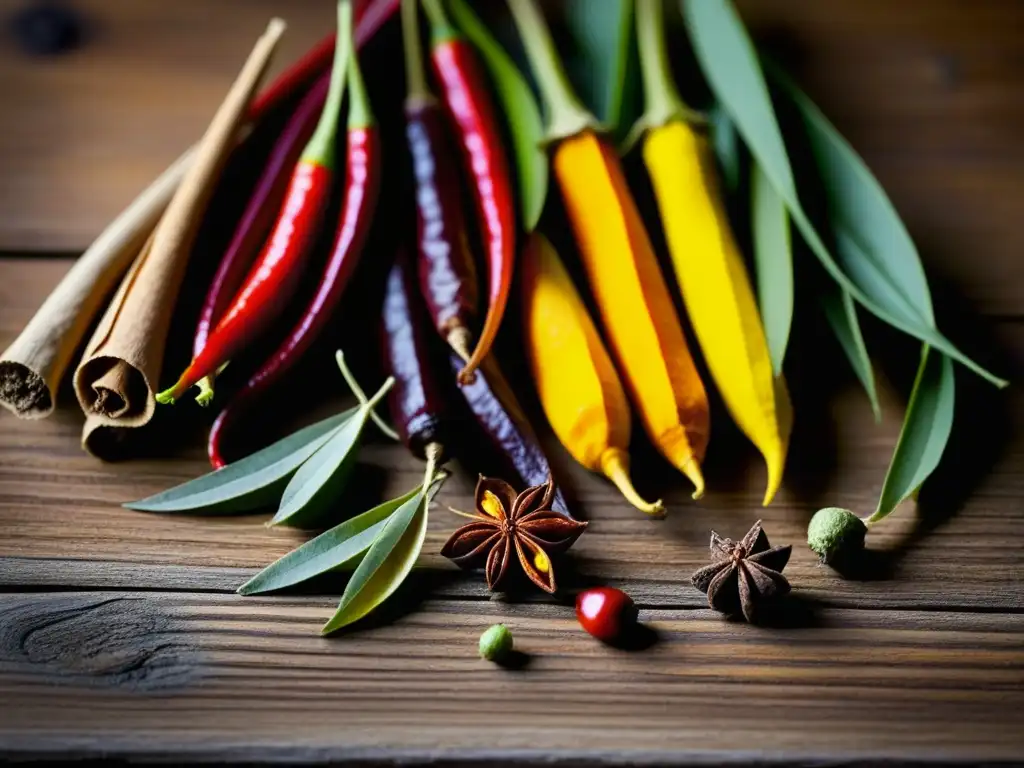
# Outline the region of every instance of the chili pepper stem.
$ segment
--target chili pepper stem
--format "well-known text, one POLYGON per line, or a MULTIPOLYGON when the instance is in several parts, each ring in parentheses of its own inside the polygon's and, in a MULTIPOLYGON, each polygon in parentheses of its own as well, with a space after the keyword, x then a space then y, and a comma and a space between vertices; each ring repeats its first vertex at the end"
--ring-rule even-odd
POLYGON ((432 37, 434 45, 459 37, 459 33, 448 17, 441 0, 423 0, 424 8, 429 18, 432 32, 432 37))
POLYGON ((347 80, 346 74, 350 71, 350 58, 356 58, 351 46, 352 10, 350 0, 340 0, 337 7, 337 17, 338 33, 328 93, 323 112, 315 130, 301 156, 301 160, 333 169, 335 158, 335 140, 337 132, 337 125, 347 80))
POLYGON ((213 400, 215 395, 214 384, 214 380, 212 376, 205 376, 197 384, 199 391, 195 399, 198 404, 203 407, 207 407, 213 400))
POLYGON ((573 136, 588 130, 597 130, 601 128, 598 120, 582 104, 572 89, 539 6, 535 0, 506 0, 522 39, 531 68, 537 80, 539 89, 547 112, 547 127, 545 141, 550 143, 573 136))
POLYGON ((454 327, 447 333, 446 340, 449 345, 462 360, 463 362, 467 363, 471 360, 472 340, 472 335, 469 329, 463 325, 459 325, 454 327))
POLYGON ((424 452, 426 459, 426 465, 423 484, 423 493, 426 494, 438 470, 438 464, 444 452, 444 448, 440 443, 432 442, 425 447, 424 452))
POLYGON ((401 0, 402 35, 404 52, 407 91, 406 100, 407 107, 424 105, 433 102, 434 98, 428 86, 424 67, 417 8, 418 0, 401 0))
POLYGON ((609 449, 601 456, 600 463, 602 473, 614 483, 627 501, 640 511, 652 516, 661 517, 665 516, 665 508, 661 500, 653 502, 648 502, 641 497, 636 490, 629 475, 628 463, 629 463, 628 455, 620 449, 609 449))
POLYGON ((677 120, 703 125, 707 122, 704 116, 688 107, 682 99, 674 82, 667 52, 664 27, 664 0, 636 0, 636 19, 638 46, 645 99, 645 111, 633 127, 624 144, 624 151, 628 151, 646 131, 677 120))
POLYGON ((390 390, 395 382, 394 377, 389 377, 383 386, 372 398, 368 398, 344 360, 344 353, 340 349, 336 353, 336 362, 349 387, 359 402, 361 406, 368 408, 370 416, 376 426, 387 436, 396 441, 401 440, 396 431, 381 418, 373 409, 382 396, 390 390))

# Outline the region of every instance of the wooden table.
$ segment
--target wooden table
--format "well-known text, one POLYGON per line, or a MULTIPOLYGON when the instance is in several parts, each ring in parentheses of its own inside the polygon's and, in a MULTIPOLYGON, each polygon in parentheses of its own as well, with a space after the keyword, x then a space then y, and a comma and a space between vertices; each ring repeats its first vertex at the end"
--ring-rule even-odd
MULTIPOLYGON (((201 432, 167 445, 168 456, 107 466, 78 449, 81 417, 66 394, 55 418, 34 424, 0 414, 0 754, 7 756, 401 761, 802 763, 1024 760, 1024 400, 1018 388, 1003 396, 964 373, 958 380, 961 408, 951 449, 919 509, 903 508, 869 537, 874 566, 859 580, 844 580, 819 565, 802 543, 808 518, 820 505, 839 504, 866 513, 876 500, 901 417, 904 368, 914 349, 872 329, 873 348, 901 387, 884 380, 885 422, 875 426, 866 403, 837 357, 805 357, 792 375, 799 418, 786 486, 770 509, 758 508, 764 470, 722 417, 708 464, 710 492, 700 505, 688 501, 683 484, 641 447, 639 482, 664 494, 672 515, 662 523, 642 519, 552 445, 556 465, 592 524, 575 549, 570 586, 593 581, 621 586, 636 598, 653 643, 633 651, 603 647, 578 629, 570 604, 548 599, 506 600, 489 596, 479 575, 460 575, 435 553, 457 522, 443 506, 468 506, 471 479, 457 472, 432 515, 420 574, 393 607, 365 628, 328 640, 317 635, 340 590, 243 599, 233 592, 249 575, 302 540, 297 533, 265 529, 262 517, 198 520, 129 512, 118 505, 205 471, 201 432), (709 530, 738 537, 760 516, 773 542, 796 545, 788 574, 796 597, 772 627, 723 621, 687 581, 705 559, 709 530), (507 622, 530 663, 505 671, 476 658, 477 635, 497 620, 507 622)), ((1024 365, 1024 142, 1023 4, 1005 1, 751 0, 740 5, 760 37, 790 54, 797 75, 879 174, 920 245, 949 333, 1002 374, 1017 379, 1024 365)), ((258 1, 161 3, 82 0, 93 30, 83 49, 64 58, 33 62, 0 43, 0 292, 0 349, 10 341, 104 222, 199 132, 256 32, 273 10, 288 15, 294 31, 283 58, 294 56, 329 22, 330 3, 258 1)), ((422 468, 400 448, 372 439, 362 457, 390 491, 412 485, 422 468)))

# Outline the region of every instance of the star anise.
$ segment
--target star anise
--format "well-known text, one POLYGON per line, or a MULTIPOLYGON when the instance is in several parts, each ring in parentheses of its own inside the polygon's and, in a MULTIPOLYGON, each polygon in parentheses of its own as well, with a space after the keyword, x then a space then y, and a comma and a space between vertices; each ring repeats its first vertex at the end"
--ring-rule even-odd
POLYGON ((771 547, 759 520, 738 543, 712 531, 710 549, 713 563, 696 571, 692 577, 692 584, 707 595, 711 609, 730 615, 742 613, 748 622, 754 622, 759 605, 763 600, 785 594, 790 590, 790 585, 781 572, 789 561, 792 545, 771 547))
POLYGON ((522 569, 533 583, 549 593, 555 593, 556 585, 551 555, 567 550, 585 530, 587 523, 577 521, 550 508, 555 489, 551 478, 543 485, 530 487, 519 494, 503 480, 480 476, 475 493, 476 514, 460 513, 474 521, 455 530, 440 553, 462 567, 470 568, 484 563, 488 587, 493 590, 499 586, 506 575, 514 550, 522 569))

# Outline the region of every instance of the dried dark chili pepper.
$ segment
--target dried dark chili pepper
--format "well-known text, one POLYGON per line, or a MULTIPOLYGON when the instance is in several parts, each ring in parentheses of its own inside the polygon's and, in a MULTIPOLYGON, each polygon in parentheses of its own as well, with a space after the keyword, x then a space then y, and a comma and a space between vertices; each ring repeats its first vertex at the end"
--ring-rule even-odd
POLYGON ((488 268, 488 309, 476 348, 458 375, 461 382, 468 382, 487 356, 494 342, 505 311, 513 275, 516 223, 512 184, 505 150, 502 146, 494 107, 481 74, 484 70, 470 44, 462 38, 448 20, 439 0, 423 0, 432 26, 432 60, 446 106, 460 136, 464 165, 470 175, 482 232, 485 240, 488 268))
POLYGON ((478 308, 477 276, 466 232, 460 175, 456 166, 450 162, 451 150, 444 114, 427 84, 423 65, 416 8, 418 0, 402 0, 402 20, 408 90, 405 102, 406 132, 414 172, 417 215, 418 270, 420 286, 431 319, 441 335, 466 362, 471 357, 472 328, 478 308))
MULTIPOLYGON (((339 37, 327 100, 315 131, 294 168, 279 218, 259 258, 198 356, 194 358, 174 386, 156 396, 158 403, 172 404, 201 379, 213 373, 267 329, 285 308, 298 286, 304 265, 317 235, 330 195, 335 165, 337 124, 351 56, 351 8, 349 0, 341 0, 338 6, 339 28, 345 31, 339 37)), ((198 402, 208 404, 211 392, 201 392, 198 402)))
MULTIPOLYGON (((336 36, 333 32, 322 39, 301 58, 275 79, 252 103, 249 110, 250 119, 257 120, 294 94, 316 80, 323 73, 329 70, 336 48, 336 36)), ((400 0, 368 0, 368 2, 359 2, 354 15, 356 23, 356 45, 360 47, 373 36, 398 9, 400 0)))
POLYGON ((350 99, 347 125, 346 176, 340 222, 333 248, 314 296, 296 325, 274 353, 250 379, 215 421, 208 442, 208 454, 214 467, 219 468, 225 464, 222 448, 223 438, 228 427, 301 358, 331 318, 359 260, 374 216, 380 184, 380 138, 360 70, 357 57, 353 55, 348 68, 350 99))
MULTIPOLYGON (((525 486, 543 485, 552 474, 549 462, 542 449, 533 430, 513 394, 511 388, 492 358, 487 358, 472 382, 460 385, 460 389, 470 409, 495 450, 506 465, 503 469, 512 477, 518 477, 525 486)), ((555 487, 552 505, 553 510, 570 515, 564 496, 555 487)), ((454 355, 450 357, 453 370, 458 372, 462 364, 460 359, 454 355)))
POLYGON ((449 401, 436 374, 441 368, 432 334, 426 324, 426 314, 415 286, 412 266, 406 252, 401 250, 388 275, 383 306, 383 344, 387 366, 395 384, 389 395, 391 417, 402 440, 412 453, 419 458, 441 464, 447 457, 450 433, 449 401))

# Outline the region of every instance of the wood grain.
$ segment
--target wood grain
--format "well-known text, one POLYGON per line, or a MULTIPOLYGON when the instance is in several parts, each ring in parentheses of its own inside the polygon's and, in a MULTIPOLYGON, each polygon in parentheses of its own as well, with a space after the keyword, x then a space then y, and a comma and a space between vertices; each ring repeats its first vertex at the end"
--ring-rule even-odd
POLYGON ((323 598, 245 599, 204 595, 100 592, 70 594, 7 594, 0 597, 0 691, 17 705, 0 724, 0 739, 13 753, 154 756, 172 753, 208 758, 494 759, 679 761, 720 756, 769 762, 897 758, 983 760, 1018 759, 1024 746, 1019 709, 1024 703, 1024 617, 961 613, 822 609, 803 625, 769 630, 724 621, 707 610, 642 610, 653 644, 641 653, 610 649, 591 641, 562 607, 432 600, 386 624, 330 640, 315 633, 334 602, 323 598), (504 670, 476 658, 476 632, 496 620, 512 624, 526 665, 517 671, 504 670))
MULTIPOLYGON (((1024 196, 1018 193, 1024 172, 1024 117, 1022 48, 1017 30, 1024 24, 1024 5, 1006 0, 975 0, 968 9, 961 0, 931 0, 896 4, 886 0, 750 0, 738 3, 758 40, 785 63, 866 159, 893 198, 920 247, 932 278, 948 281, 979 310, 999 315, 1016 314, 1024 302, 1024 234, 1016 223, 1024 217, 1024 196), (987 269, 974 269, 974 259, 985 258, 987 269)), ((291 25, 277 63, 281 67, 331 27, 330 4, 308 0, 179 0, 173 3, 140 3, 129 0, 76 0, 91 27, 84 46, 69 55, 52 59, 30 59, 8 44, 0 49, 0 167, 5 171, 0 193, 0 251, 81 251, 119 210, 200 134, 254 39, 272 14, 284 15, 291 25)), ((0 11, 17 6, 16 0, 0 0, 0 11)))

